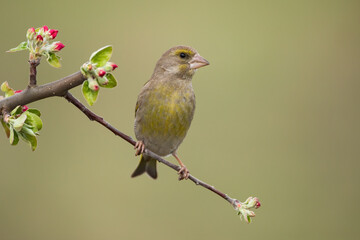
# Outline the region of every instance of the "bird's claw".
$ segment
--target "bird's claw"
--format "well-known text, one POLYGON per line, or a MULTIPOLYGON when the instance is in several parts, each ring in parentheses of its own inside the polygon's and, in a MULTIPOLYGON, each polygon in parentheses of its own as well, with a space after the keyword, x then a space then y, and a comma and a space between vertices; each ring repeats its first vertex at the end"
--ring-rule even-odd
POLYGON ((141 154, 145 151, 145 146, 143 142, 142 141, 138 141, 138 143, 137 141, 134 147, 135 150, 136 148, 135 156, 137 156, 141 154))
POLYGON ((189 171, 186 167, 186 166, 183 165, 183 167, 182 165, 179 171, 178 170, 179 178, 178 177, 179 181, 184 179, 186 180, 188 179, 190 174, 189 175, 189 171))

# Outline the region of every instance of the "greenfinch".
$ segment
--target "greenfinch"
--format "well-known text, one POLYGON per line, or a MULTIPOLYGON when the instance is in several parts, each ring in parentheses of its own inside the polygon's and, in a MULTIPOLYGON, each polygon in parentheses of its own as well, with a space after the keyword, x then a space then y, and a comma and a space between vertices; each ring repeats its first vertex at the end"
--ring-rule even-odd
POLYGON ((144 153, 145 148, 161 156, 173 155, 181 166, 179 173, 179 180, 187 179, 189 175, 189 171, 177 156, 177 149, 184 139, 192 121, 195 108, 195 96, 192 84, 192 78, 198 68, 209 65, 208 61, 199 55, 195 49, 187 46, 176 46, 165 52, 158 61, 151 77, 144 85, 138 97, 135 110, 135 120, 134 129, 137 140, 135 147, 136 151, 135 155, 141 155, 140 162, 138 166, 133 173, 132 177, 138 176, 146 172, 153 179, 157 178, 156 160, 148 156, 144 153))

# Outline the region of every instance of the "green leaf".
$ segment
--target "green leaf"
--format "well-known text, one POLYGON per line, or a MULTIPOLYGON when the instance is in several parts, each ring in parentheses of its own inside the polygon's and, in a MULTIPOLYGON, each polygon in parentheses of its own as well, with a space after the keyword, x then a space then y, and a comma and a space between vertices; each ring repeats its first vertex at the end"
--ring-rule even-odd
POLYGON ((5 97, 9 97, 15 94, 14 90, 10 87, 7 81, 5 81, 5 82, 1 84, 1 91, 5 93, 5 97))
POLYGON ((25 134, 31 136, 35 137, 36 135, 33 130, 26 126, 24 126, 20 132, 25 134))
POLYGON ((117 86, 117 82, 113 75, 111 73, 107 73, 106 76, 106 77, 108 80, 109 81, 108 84, 104 85, 102 85, 100 84, 101 87, 108 88, 112 88, 117 86))
POLYGON ((249 216, 247 216, 247 222, 250 223, 251 223, 251 217, 249 216))
POLYGON ((47 57, 47 61, 52 67, 59 68, 61 67, 60 58, 61 57, 58 57, 55 53, 51 52, 48 52, 47 57))
POLYGON ((9 138, 10 134, 10 130, 7 124, 1 119, 1 123, 5 131, 7 137, 9 138))
POLYGON ((36 109, 28 109, 27 111, 32 113, 40 117, 41 115, 40 111, 36 109))
POLYGON ((12 110, 10 114, 13 116, 19 114, 23 113, 22 112, 22 108, 20 105, 18 106, 12 110))
POLYGON ((42 125, 42 121, 39 116, 35 114, 28 111, 25 112, 25 113, 27 116, 25 123, 31 125, 34 131, 35 132, 39 132, 37 131, 41 130, 43 123, 42 125))
POLYGON ((18 45, 18 46, 7 51, 8 52, 15 52, 25 50, 27 49, 27 43, 26 41, 21 43, 18 45))
POLYGON ((10 126, 10 135, 9 140, 11 145, 17 145, 17 144, 19 140, 18 134, 16 132, 13 128, 14 127, 10 126))
POLYGON ((20 117, 19 117, 13 121, 13 126, 14 130, 18 132, 22 130, 24 123, 27 117, 27 115, 25 114, 21 114, 20 117))
POLYGON ((83 82, 82 88, 82 92, 85 99, 90 106, 92 106, 96 101, 98 96, 98 92, 100 91, 94 91, 89 88, 89 84, 88 80, 87 80, 83 82))
POLYGON ((99 67, 103 66, 108 62, 111 57, 112 53, 112 46, 110 45, 108 46, 104 46, 106 47, 101 48, 92 54, 90 58, 90 62, 97 65, 97 67, 99 67))
POLYGON ((32 151, 34 151, 36 149, 37 145, 37 141, 35 133, 30 129, 25 127, 24 127, 21 132, 19 132, 21 138, 26 142, 30 144, 32 151))

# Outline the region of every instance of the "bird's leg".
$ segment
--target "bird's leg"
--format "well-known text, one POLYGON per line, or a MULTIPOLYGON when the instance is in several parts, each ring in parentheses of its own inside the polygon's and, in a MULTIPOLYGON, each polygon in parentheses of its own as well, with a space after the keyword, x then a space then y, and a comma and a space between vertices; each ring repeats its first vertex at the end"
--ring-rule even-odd
POLYGON ((180 165, 181 167, 179 171, 178 172, 179 176, 179 180, 183 180, 183 179, 187 180, 189 177, 189 171, 186 167, 178 157, 175 152, 171 154, 176 158, 176 159, 180 165))
POLYGON ((145 146, 143 142, 142 141, 138 141, 138 143, 137 141, 134 147, 135 150, 136 148, 135 156, 137 156, 143 153, 145 149, 145 146))

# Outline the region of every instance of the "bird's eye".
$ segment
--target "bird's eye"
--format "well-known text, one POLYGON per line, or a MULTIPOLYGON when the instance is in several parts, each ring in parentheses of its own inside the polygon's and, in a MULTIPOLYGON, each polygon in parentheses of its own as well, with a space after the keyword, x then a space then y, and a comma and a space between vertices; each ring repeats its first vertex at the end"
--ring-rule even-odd
POLYGON ((179 56, 182 58, 186 58, 186 54, 183 52, 181 52, 179 56))

